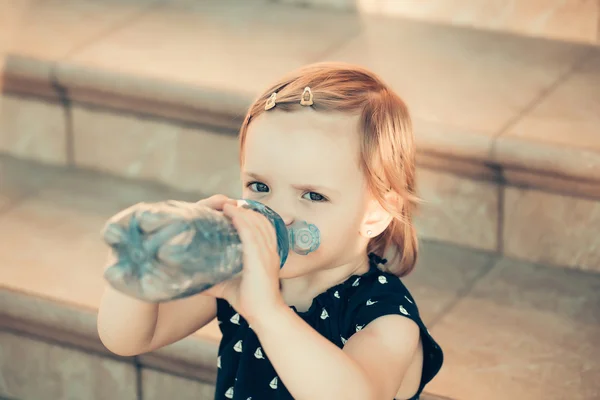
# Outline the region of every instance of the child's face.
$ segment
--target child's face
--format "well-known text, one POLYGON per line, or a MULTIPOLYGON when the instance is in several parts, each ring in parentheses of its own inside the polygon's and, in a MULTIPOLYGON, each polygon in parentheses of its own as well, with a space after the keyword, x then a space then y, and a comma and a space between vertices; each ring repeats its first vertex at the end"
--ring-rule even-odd
POLYGON ((245 162, 241 169, 244 198, 260 201, 270 207, 280 215, 288 226, 298 219, 317 225, 321 234, 321 246, 314 252, 305 256, 290 251, 287 261, 281 273, 281 278, 291 278, 326 268, 334 268, 364 255, 364 239, 359 232, 368 201, 365 179, 359 167, 358 115, 320 113, 308 108, 297 112, 266 112, 251 123, 248 130, 244 151, 245 162))

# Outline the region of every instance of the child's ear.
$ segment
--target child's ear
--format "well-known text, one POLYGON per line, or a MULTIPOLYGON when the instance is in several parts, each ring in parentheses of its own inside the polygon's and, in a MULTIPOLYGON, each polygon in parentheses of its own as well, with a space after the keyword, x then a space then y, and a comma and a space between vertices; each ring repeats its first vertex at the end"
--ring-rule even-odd
MULTIPOLYGON (((376 199, 372 198, 369 202, 362 225, 361 232, 364 236, 366 231, 371 231, 370 238, 376 237, 386 229, 394 218, 392 214, 385 209, 376 199)), ((385 196, 386 201, 390 204, 403 201, 394 192, 388 192, 385 196)), ((402 204, 398 203, 399 210, 402 204)))

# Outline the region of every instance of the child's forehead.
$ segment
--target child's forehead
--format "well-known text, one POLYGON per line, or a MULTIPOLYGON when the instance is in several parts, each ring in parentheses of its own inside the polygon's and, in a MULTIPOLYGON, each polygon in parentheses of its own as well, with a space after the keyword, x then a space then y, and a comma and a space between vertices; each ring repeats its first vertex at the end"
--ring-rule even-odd
POLYGON ((350 114, 317 112, 311 109, 291 112, 269 112, 261 115, 249 125, 246 140, 246 144, 255 144, 260 148, 266 146, 283 152, 302 149, 317 153, 333 148, 337 149, 336 153, 346 150, 344 154, 348 155, 348 150, 358 150, 358 117, 350 114))
POLYGON ((359 147, 357 127, 358 118, 351 115, 330 115, 312 110, 307 110, 311 112, 277 112, 263 114, 250 124, 245 142, 244 155, 245 164, 243 170, 253 172, 279 170, 293 170, 298 174, 333 179, 345 179, 358 172, 359 147))

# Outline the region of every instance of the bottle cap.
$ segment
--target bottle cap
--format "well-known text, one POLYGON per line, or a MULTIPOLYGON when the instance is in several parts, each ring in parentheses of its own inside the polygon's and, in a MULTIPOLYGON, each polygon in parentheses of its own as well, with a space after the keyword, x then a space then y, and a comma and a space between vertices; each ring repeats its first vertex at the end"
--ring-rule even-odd
POLYGON ((306 255, 317 250, 320 244, 320 231, 315 225, 302 221, 297 221, 288 228, 290 248, 299 255, 306 255))

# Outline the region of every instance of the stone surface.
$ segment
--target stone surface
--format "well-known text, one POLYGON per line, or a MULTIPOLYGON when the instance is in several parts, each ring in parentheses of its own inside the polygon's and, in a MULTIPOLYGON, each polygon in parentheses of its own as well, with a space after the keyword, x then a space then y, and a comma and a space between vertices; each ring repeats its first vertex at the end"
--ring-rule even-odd
POLYGON ((121 115, 98 110, 76 107, 73 111, 75 146, 75 161, 76 165, 129 178, 154 180, 182 190, 209 193, 222 193, 232 197, 241 197, 241 185, 239 173, 239 154, 237 137, 209 131, 199 128, 184 127, 173 123, 126 114, 121 115))
POLYGON ((418 235, 425 238, 439 240, 485 250, 496 251, 498 244, 498 200, 499 190, 496 184, 482 181, 475 181, 446 173, 422 168, 417 170, 417 189, 424 202, 420 207, 415 223, 418 235))
POLYGON ((358 63, 380 74, 408 104, 417 122, 415 126, 417 137, 428 134, 427 130, 418 127, 418 120, 437 125, 439 130, 444 127, 454 133, 466 132, 464 136, 453 135, 454 142, 442 148, 433 148, 439 152, 488 159, 492 138, 535 99, 589 52, 587 47, 558 42, 452 27, 419 23, 415 21, 365 17, 360 35, 326 57, 330 60, 358 63), (477 140, 477 148, 472 145, 474 135, 484 136, 477 140))
POLYGON ((420 245, 417 264, 412 273, 401 279, 405 284, 415 299, 419 308, 419 312, 427 326, 433 326, 437 320, 445 314, 449 308, 467 292, 471 285, 490 269, 496 257, 490 254, 440 243, 425 241, 420 241, 420 245))
POLYGON ((600 276, 573 271, 537 266, 525 263, 503 260, 486 276, 431 330, 445 352, 445 363, 440 374, 425 388, 428 392, 459 399, 529 399, 560 400, 569 398, 594 399, 600 397, 600 384, 597 378, 600 372, 600 276))
MULTIPOLYGON (((196 86, 238 93, 254 97, 275 79, 291 70, 309 62, 318 60, 333 47, 338 46, 357 33, 361 26, 360 17, 349 14, 339 15, 332 11, 316 13, 308 9, 295 8, 264 1, 225 2, 211 0, 202 2, 192 1, 181 1, 169 2, 146 13, 118 31, 101 39, 74 54, 68 59, 68 63, 100 71, 113 72, 153 80, 167 80, 177 84, 185 84, 191 92, 196 86)), ((69 77, 58 71, 60 81, 68 85, 69 77)))
POLYGON ((41 60, 50 60, 57 61, 95 40, 120 27, 124 22, 133 20, 145 10, 154 6, 158 1, 120 0, 105 0, 101 2, 90 0, 50 0, 40 1, 28 0, 26 5, 17 16, 19 21, 12 23, 13 33, 9 47, 11 53, 41 60))
POLYGON ((67 165, 67 146, 66 121, 63 106, 59 103, 42 101, 28 98, 6 95, 0 95, 0 153, 6 153, 21 158, 34 160, 57 165, 67 165))
POLYGON ((6 155, 0 155, 0 213, 26 196, 35 191, 40 182, 36 180, 33 183, 31 177, 38 176, 31 172, 32 169, 37 170, 36 165, 27 161, 13 158, 6 155))
POLYGON ((0 64, 7 50, 9 49, 13 42, 13 38, 15 34, 20 27, 24 15, 28 12, 31 5, 35 0, 23 0, 16 2, 9 0, 0 0, 0 6, 3 12, 0 15, 0 64))
MULTIPOLYGON (((479 29, 488 29, 562 40, 571 40, 597 44, 598 39, 597 35, 599 26, 600 5, 596 1, 562 0, 520 0, 516 2, 489 1, 483 2, 476 0, 436 0, 424 2, 412 2, 392 0, 357 0, 356 6, 360 12, 390 16, 408 17, 431 22, 467 26, 479 29)), ((319 3, 323 0, 314 0, 319 3)))
POLYGON ((356 0, 275 0, 276 2, 284 4, 289 4, 301 7, 315 7, 332 8, 338 10, 356 10, 356 0))
POLYGON ((577 177, 593 180, 599 185, 600 179, 600 108, 600 51, 595 51, 593 55, 569 77, 561 83, 496 141, 494 160, 504 165, 510 165, 526 169, 541 170, 547 173, 577 177))
POLYGON ((135 365, 120 362, 88 354, 64 347, 54 345, 5 332, 0 332, 0 395, 13 399, 78 399, 101 400, 109 399, 136 400, 135 365))
POLYGON ((504 226, 503 237, 505 254, 533 262, 577 268, 600 272, 600 202, 530 190, 507 187, 505 193, 504 210, 504 226))
MULTIPOLYGON (((517 167, 515 168, 506 168, 502 170, 502 178, 507 185, 520 188, 543 191, 551 193, 593 200, 600 200, 600 185, 598 181, 578 179, 572 177, 553 174, 544 174, 534 170, 525 170, 517 167)), ((563 150, 561 155, 554 154, 557 159, 566 154, 567 150, 563 150)), ((550 155, 548 159, 553 158, 550 155)))
MULTIPOLYGON (((44 293, 37 292, 26 286, 16 289, 11 288, 3 284, 0 288, 0 331, 6 331, 30 336, 55 345, 61 345, 123 361, 132 359, 117 356, 106 349, 100 340, 97 327, 97 304, 92 305, 83 303, 78 303, 76 298, 70 299, 57 299, 45 296, 44 293)), ((31 280, 36 280, 33 276, 31 280)))
POLYGON ((152 370, 145 367, 142 371, 142 391, 144 400, 163 400, 167 399, 188 400, 210 400, 214 399, 214 385, 209 384, 187 379, 152 370))

